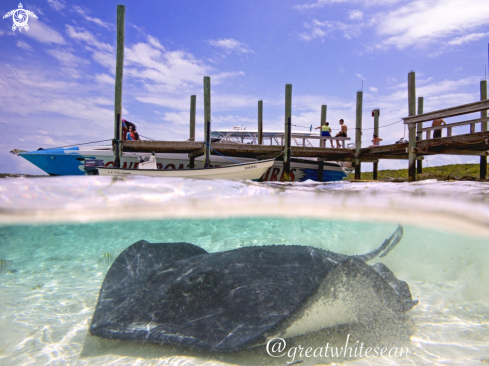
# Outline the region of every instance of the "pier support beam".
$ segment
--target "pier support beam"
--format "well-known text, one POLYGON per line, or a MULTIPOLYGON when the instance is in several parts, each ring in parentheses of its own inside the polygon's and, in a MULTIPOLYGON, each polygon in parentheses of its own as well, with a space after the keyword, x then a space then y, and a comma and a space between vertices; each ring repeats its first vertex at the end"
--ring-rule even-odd
POLYGON ((258 144, 261 145, 263 144, 263 102, 264 101, 260 100, 258 102, 258 144))
MULTIPOLYGON (((321 127, 326 124, 327 116, 327 107, 326 105, 322 105, 321 108, 321 118, 320 125, 321 127)), ((320 140, 320 147, 325 147, 326 145, 326 140, 320 140)), ((320 136, 322 132, 322 129, 320 129, 320 136)))
MULTIPOLYGON (((424 97, 418 97, 418 109, 417 114, 419 115, 424 113, 424 97)), ((420 141, 422 140, 422 132, 420 131, 423 127, 423 123, 418 123, 417 126, 417 140, 420 141)), ((422 160, 417 160, 417 174, 422 174, 422 160)))
POLYGON ((205 156, 204 167, 210 167, 211 164, 210 159, 210 149, 211 141, 210 137, 211 119, 211 92, 210 77, 206 76, 204 78, 204 136, 206 145, 205 146, 205 156))
MULTIPOLYGON (((191 95, 190 106, 190 124, 189 141, 195 141, 195 132, 196 112, 196 95, 191 95)), ((191 156, 189 166, 190 170, 195 168, 195 158, 191 156)))
POLYGON ((363 92, 358 90, 356 101, 356 120, 355 149, 356 147, 355 156, 355 180, 361 180, 361 167, 360 152, 362 140, 362 120, 363 98, 363 92))
POLYGON ((318 167, 317 171, 318 177, 317 181, 319 182, 323 182, 324 174, 324 159, 318 158, 318 167))
MULTIPOLYGON (((480 159, 480 179, 486 179, 487 173, 487 156, 481 156, 480 159)), ((487 81, 483 79, 480 83, 480 99, 483 100, 487 100, 487 81)), ((487 121, 481 123, 481 132, 486 132, 487 130, 487 121)), ((485 111, 481 111, 481 118, 487 118, 488 113, 486 109, 485 111)))
MULTIPOLYGON (((379 136, 379 120, 380 110, 378 109, 376 109, 372 111, 372 115, 374 118, 374 133, 372 134, 379 136)), ((378 180, 378 162, 374 162, 373 165, 373 180, 378 180)))
POLYGON ((291 116, 292 112, 291 108, 292 96, 292 84, 286 84, 285 109, 285 135, 284 158, 284 164, 283 162, 284 170, 284 181, 291 181, 290 174, 290 168, 291 146, 291 116))
MULTIPOLYGON (((408 126, 409 134, 408 157, 409 155, 408 180, 410 182, 416 181, 416 124, 411 122, 408 126)), ((408 75, 408 94, 409 116, 416 115, 416 95, 415 76, 415 72, 411 71, 408 75)))
POLYGON ((124 50, 125 20, 125 5, 117 5, 117 41, 116 62, 115 85, 115 94, 114 113, 115 117, 114 124, 114 166, 120 169, 121 165, 122 148, 121 144, 122 136, 122 125, 121 121, 122 105, 122 88, 123 72, 124 50))

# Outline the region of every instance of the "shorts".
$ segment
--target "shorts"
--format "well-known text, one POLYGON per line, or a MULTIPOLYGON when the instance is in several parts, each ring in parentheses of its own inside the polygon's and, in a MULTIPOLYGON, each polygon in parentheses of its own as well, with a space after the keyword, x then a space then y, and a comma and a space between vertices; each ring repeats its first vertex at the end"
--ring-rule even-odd
POLYGON ((343 132, 341 133, 339 133, 335 136, 338 137, 347 137, 347 134, 343 132))
POLYGON ((322 131, 321 134, 321 136, 326 137, 331 137, 331 135, 329 131, 322 131))
POLYGON ((441 138, 442 132, 442 130, 440 129, 436 129, 438 130, 434 130, 433 133, 433 138, 441 138))

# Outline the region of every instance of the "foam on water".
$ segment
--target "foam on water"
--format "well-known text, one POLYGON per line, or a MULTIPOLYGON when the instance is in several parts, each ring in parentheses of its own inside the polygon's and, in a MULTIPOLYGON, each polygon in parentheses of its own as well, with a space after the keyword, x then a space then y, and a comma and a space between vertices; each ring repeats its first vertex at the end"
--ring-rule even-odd
POLYGON ((17 272, 0 275, 0 363, 16 365, 39 364, 215 365, 220 364, 285 365, 289 359, 269 357, 262 348, 237 354, 212 354, 166 347, 101 340, 88 335, 87 331, 101 285, 109 266, 101 260, 104 253, 111 253, 114 257, 131 244, 142 239, 152 242, 191 242, 211 252, 222 251, 250 245, 293 244, 307 245, 347 254, 362 254, 379 246, 394 230, 398 222, 404 223, 404 236, 400 244, 381 261, 410 286, 411 292, 420 303, 410 313, 410 322, 395 328, 397 336, 380 339, 376 328, 324 331, 298 341, 303 346, 323 346, 325 342, 344 344, 344 334, 349 333, 353 340, 410 347, 409 357, 341 358, 295 358, 306 364, 329 363, 404 365, 423 364, 479 365, 489 359, 489 277, 487 236, 489 184, 472 182, 454 183, 337 183, 263 184, 237 182, 142 178, 119 180, 101 177, 61 178, 9 180, 0 184, 0 258, 13 261, 12 266, 17 272))

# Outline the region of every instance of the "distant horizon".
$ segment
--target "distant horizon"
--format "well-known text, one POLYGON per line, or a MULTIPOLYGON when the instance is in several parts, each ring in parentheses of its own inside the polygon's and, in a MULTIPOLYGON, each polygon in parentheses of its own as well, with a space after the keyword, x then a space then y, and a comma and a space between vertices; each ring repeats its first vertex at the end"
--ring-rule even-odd
MULTIPOLYGON (((211 76, 212 102, 212 130, 232 129, 235 125, 257 126, 257 101, 263 100, 264 130, 283 131, 285 84, 292 84, 292 114, 293 132, 310 132, 306 126, 319 126, 321 105, 328 105, 327 120, 335 126, 341 117, 350 129, 355 127, 355 97, 363 82, 363 129, 372 129, 371 110, 380 108, 380 126, 391 125, 381 129, 382 144, 390 144, 408 135, 400 119, 407 116, 407 73, 412 70, 416 71, 417 97, 424 96, 424 112, 479 101, 479 82, 487 75, 489 30, 489 8, 483 0, 466 0, 462 10, 455 0, 412 1, 388 0, 279 0, 236 2, 217 0, 206 3, 188 0, 171 3, 165 2, 128 0, 126 4, 123 94, 123 118, 137 123, 140 134, 159 140, 187 140, 189 127, 190 95, 197 95, 196 139, 203 140, 203 76, 211 76)), ((9 154, 12 149, 34 150, 113 138, 113 118, 117 2, 87 0, 78 4, 61 0, 39 0, 22 4, 37 16, 28 18, 29 31, 12 30, 12 16, 0 21, 0 126, 1 130, 0 171, 9 171, 13 174, 42 174, 40 169, 20 157, 9 154)), ((438 155, 425 158, 430 166, 463 163, 479 163, 479 157, 438 155)), ((407 160, 380 160, 379 170, 407 168, 407 160)), ((2 16, 18 7, 18 1, 6 0, 0 6, 2 16)), ((371 132, 363 133, 362 147, 369 147, 371 132)), ((454 129, 454 135, 468 133, 469 126, 454 129)), ((372 164, 364 163, 361 171, 371 170, 372 164)))

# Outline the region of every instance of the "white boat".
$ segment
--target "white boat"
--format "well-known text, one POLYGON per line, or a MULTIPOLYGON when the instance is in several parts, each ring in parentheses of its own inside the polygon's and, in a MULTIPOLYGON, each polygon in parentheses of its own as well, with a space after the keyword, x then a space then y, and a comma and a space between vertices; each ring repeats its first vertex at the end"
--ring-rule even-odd
POLYGON ((210 179, 241 180, 258 180, 274 163, 274 159, 270 159, 261 161, 256 161, 248 163, 228 165, 217 167, 196 169, 174 170, 158 170, 156 167, 156 160, 153 155, 154 163, 154 167, 146 169, 144 165, 153 165, 152 161, 140 163, 137 169, 129 169, 109 167, 97 167, 98 174, 104 176, 120 176, 139 175, 155 177, 174 177, 187 178, 210 179))

